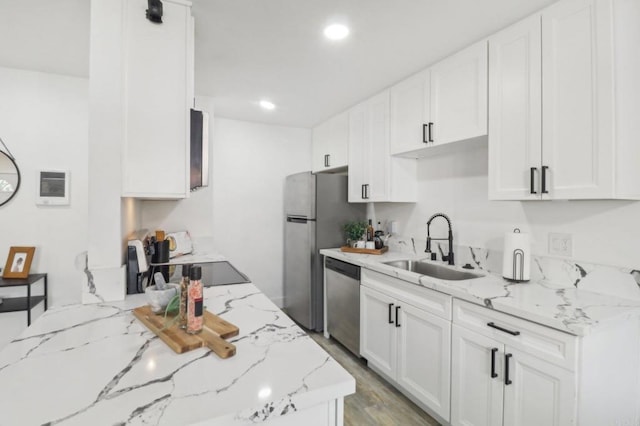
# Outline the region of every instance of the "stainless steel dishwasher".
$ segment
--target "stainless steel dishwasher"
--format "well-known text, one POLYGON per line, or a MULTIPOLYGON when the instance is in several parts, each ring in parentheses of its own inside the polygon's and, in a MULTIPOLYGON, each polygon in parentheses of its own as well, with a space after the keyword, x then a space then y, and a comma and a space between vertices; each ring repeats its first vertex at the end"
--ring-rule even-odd
POLYGON ((325 262, 327 331, 333 337, 341 343, 359 358, 360 322, 360 267, 352 264, 328 257, 326 257, 325 262))

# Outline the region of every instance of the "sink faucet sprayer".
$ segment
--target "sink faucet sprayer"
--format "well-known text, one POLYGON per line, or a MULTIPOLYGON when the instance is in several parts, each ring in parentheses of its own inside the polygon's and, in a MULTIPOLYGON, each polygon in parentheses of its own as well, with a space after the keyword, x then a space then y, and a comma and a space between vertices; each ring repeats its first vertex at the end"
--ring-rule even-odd
POLYGON ((443 256, 443 260, 448 262, 449 265, 454 265, 453 240, 452 229, 451 222, 448 216, 442 213, 437 213, 430 217, 427 223, 427 237, 425 253, 431 253, 431 260, 435 260, 436 253, 431 252, 431 240, 448 240, 449 247, 448 254, 449 255, 443 256), (444 218, 447 222, 448 226, 448 238, 430 238, 430 227, 431 223, 436 217, 440 217, 444 218))

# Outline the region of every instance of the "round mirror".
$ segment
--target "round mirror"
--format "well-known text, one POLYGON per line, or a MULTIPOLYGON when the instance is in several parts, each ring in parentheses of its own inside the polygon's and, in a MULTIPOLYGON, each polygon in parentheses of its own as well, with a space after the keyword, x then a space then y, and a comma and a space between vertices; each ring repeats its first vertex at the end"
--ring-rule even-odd
POLYGON ((0 151, 0 206, 1 206, 7 203, 14 197, 18 190, 20 185, 20 173, 16 163, 8 154, 0 151))

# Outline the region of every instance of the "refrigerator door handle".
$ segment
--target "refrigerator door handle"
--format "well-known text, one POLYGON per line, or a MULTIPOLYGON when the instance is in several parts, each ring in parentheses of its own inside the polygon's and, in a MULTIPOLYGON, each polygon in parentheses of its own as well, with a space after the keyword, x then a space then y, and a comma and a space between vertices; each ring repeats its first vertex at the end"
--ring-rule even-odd
POLYGON ((306 224, 308 221, 308 219, 307 218, 297 217, 287 217, 287 222, 296 223, 306 224))

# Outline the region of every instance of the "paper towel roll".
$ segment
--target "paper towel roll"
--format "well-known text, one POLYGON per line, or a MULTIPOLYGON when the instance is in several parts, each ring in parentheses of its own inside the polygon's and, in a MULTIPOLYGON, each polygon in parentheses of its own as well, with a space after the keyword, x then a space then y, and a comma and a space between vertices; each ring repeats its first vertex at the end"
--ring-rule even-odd
POLYGON ((530 241, 529 234, 520 232, 516 227, 513 232, 505 233, 504 240, 503 269, 503 277, 515 281, 528 281, 530 278, 530 265, 531 261, 530 250, 530 241))

